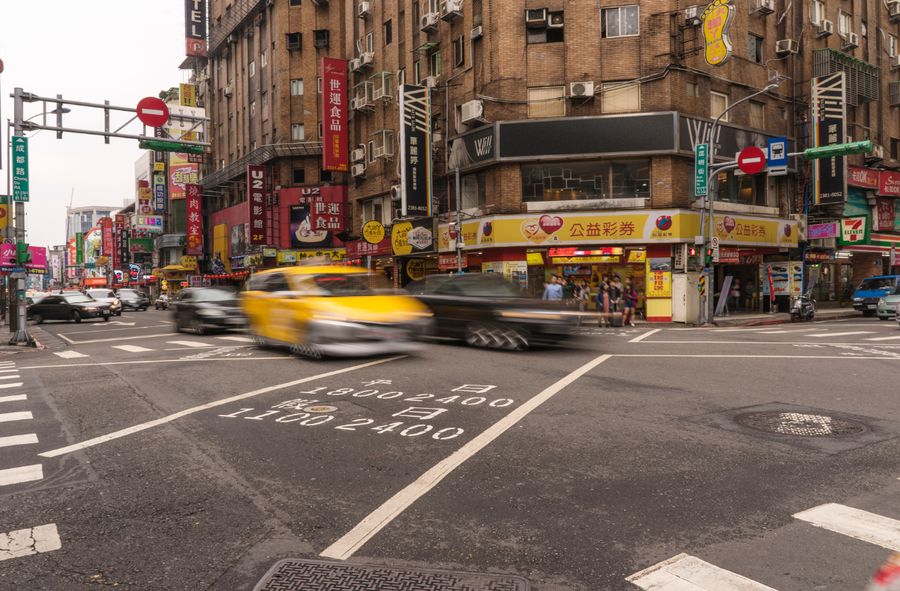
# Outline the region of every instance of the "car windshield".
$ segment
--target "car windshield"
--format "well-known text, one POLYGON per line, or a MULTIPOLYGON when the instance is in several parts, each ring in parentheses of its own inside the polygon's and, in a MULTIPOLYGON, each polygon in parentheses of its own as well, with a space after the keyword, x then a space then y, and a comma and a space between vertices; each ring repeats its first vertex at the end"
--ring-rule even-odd
POLYGON ((89 290, 87 293, 90 297, 95 298, 114 298, 115 294, 108 290, 89 290))
POLYGON ((86 303, 95 302, 95 300, 88 295, 80 294, 67 294, 62 297, 70 304, 79 303, 86 303))
POLYGON ((878 290, 893 287, 895 282, 894 278, 870 278, 863 280, 858 289, 861 290, 878 290))
POLYGON ((193 292, 192 298, 194 301, 207 302, 215 302, 236 300, 236 297, 234 293, 226 290, 218 289, 201 289, 193 292))
POLYGON ((319 275, 313 278, 315 285, 323 291, 323 295, 340 296, 353 296, 374 295, 376 291, 391 289, 385 277, 380 275, 359 273, 361 274, 335 274, 319 275))

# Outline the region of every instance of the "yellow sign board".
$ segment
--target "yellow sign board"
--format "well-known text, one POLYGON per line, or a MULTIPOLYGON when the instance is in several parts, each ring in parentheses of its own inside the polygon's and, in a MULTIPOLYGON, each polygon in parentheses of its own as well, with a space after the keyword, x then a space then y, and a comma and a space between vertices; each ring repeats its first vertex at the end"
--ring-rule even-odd
POLYGON ((719 66, 726 62, 732 53, 732 47, 729 32, 734 15, 735 9, 730 0, 713 0, 704 10, 701 16, 702 24, 702 33, 704 38, 705 48, 704 55, 707 63, 713 66, 719 66))
POLYGON ((187 83, 181 83, 179 96, 181 106, 194 107, 197 107, 196 92, 196 85, 187 83))
POLYGON ((669 271, 653 270, 647 274, 646 291, 647 298, 670 298, 672 294, 671 279, 673 274, 669 271))
POLYGON ((346 249, 342 248, 338 249, 316 250, 279 250, 276 257, 277 264, 293 264, 307 259, 328 257, 332 262, 339 262, 344 260, 346 256, 346 249))
POLYGON ((646 250, 631 250, 628 254, 627 259, 627 263, 644 263, 646 260, 646 250))
POLYGON ((163 162, 154 162, 153 164, 153 168, 154 172, 164 172, 165 170, 165 163, 163 162))
POLYGON ((385 237, 385 226, 380 222, 372 220, 363 225, 362 230, 362 236, 365 241, 371 244, 379 244, 385 237))
POLYGON ((184 267, 190 271, 198 271, 198 261, 197 256, 190 256, 186 255, 180 257, 180 265, 184 267))

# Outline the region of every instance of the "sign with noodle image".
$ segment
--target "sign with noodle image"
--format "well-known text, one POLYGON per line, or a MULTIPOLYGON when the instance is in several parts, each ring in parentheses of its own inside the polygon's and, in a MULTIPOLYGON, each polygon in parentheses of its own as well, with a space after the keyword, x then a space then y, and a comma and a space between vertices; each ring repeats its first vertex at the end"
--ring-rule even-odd
POLYGON ((730 28, 734 17, 735 9, 729 0, 714 0, 704 10, 701 17, 702 23, 702 30, 705 43, 704 55, 707 63, 713 66, 719 66, 725 63, 731 55, 733 47, 729 35, 730 28))

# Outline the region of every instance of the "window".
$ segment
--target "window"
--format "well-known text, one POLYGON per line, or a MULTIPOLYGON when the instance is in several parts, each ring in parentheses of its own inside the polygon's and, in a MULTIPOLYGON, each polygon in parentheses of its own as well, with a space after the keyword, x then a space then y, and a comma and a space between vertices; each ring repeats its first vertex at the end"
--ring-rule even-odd
POLYGON ((383 37, 385 46, 390 45, 392 41, 392 21, 388 19, 383 25, 383 37))
POLYGON ((294 184, 305 184, 305 169, 301 168, 294 168, 292 171, 292 179, 294 184))
POLYGON ((330 31, 326 29, 319 29, 313 31, 314 35, 314 47, 319 48, 326 48, 329 46, 330 36, 330 31))
POLYGON ((748 34, 748 57, 750 61, 761 64, 764 63, 763 50, 764 39, 761 37, 751 33, 752 34, 748 34))
POLYGON ((260 57, 260 67, 264 68, 268 65, 267 50, 266 52, 265 50, 261 52, 260 57))
POLYGON ((269 95, 267 91, 262 91, 261 94, 262 118, 264 121, 268 120, 270 112, 269 105, 269 95))
POLYGON ((750 127, 757 129, 765 129, 765 103, 754 101, 750 101, 750 127))
POLYGON ((374 53, 374 32, 370 32, 366 34, 365 38, 361 40, 362 47, 363 47, 365 52, 374 53))
POLYGON ((251 60, 248 65, 248 69, 249 75, 250 78, 254 77, 256 72, 256 66, 255 61, 251 60))
POLYGON ((290 0, 290 6, 300 6, 301 4, 301 0, 290 0))
POLYGON ((367 145, 367 149, 366 151, 369 164, 370 163, 375 163, 376 159, 375 151, 376 145, 374 140, 370 140, 367 145))
POLYGON ((464 36, 461 35, 453 40, 453 60, 455 68, 464 67, 465 63, 465 41, 464 36))
POLYGON ((810 22, 818 27, 826 17, 825 5, 823 0, 811 0, 810 7, 810 22))
POLYGON ((888 55, 893 58, 898 55, 898 39, 895 35, 887 34, 887 45, 888 55))
POLYGON ((316 80, 317 88, 317 92, 318 94, 322 94, 323 90, 323 78, 319 75, 316 80))
POLYGON ((686 95, 689 97, 695 98, 700 96, 699 84, 695 82, 686 82, 686 95))
POLYGON ((639 7, 636 5, 622 7, 601 9, 601 37, 608 38, 627 36, 635 36, 639 34, 639 7))
POLYGON ((301 47, 302 38, 302 34, 298 32, 288 33, 286 35, 287 50, 299 50, 301 47))
POLYGON ((544 87, 530 88, 527 90, 528 112, 528 118, 559 117, 565 116, 565 86, 553 86, 551 87, 544 87))
MULTIPOLYGON (((710 118, 714 119, 717 117, 727 109, 729 104, 729 100, 728 95, 716 92, 710 92, 710 118)), ((727 112, 721 119, 721 121, 725 122, 729 121, 727 112)))
POLYGON ((852 30, 852 16, 849 14, 844 12, 840 12, 839 16, 838 27, 838 33, 842 38, 847 37, 852 30))
POLYGON ((383 198, 377 198, 375 199, 369 200, 362 202, 362 218, 363 223, 375 220, 375 221, 384 222, 383 213, 383 198))
POLYGON ((546 22, 543 26, 534 26, 526 27, 526 41, 530 44, 560 42, 564 41, 564 11, 548 12, 546 22))
POLYGON ((760 206, 767 206, 767 177, 763 175, 735 175, 733 171, 719 171, 718 176, 718 187, 717 199, 737 203, 760 206))
POLYGON ((640 85, 636 83, 610 82, 601 84, 602 93, 601 102, 602 112, 607 113, 616 113, 638 111, 640 110, 640 85))
MULTIPOLYGON (((461 201, 461 209, 466 210, 481 207, 486 204, 486 173, 474 173, 461 176, 461 189, 460 193, 461 201)), ((449 180, 450 184, 450 194, 455 196, 455 180, 452 176, 449 180)))
POLYGON ((292 79, 290 82, 290 92, 292 96, 302 96, 304 93, 303 79, 292 79))
POLYGON ((439 77, 441 74, 441 54, 439 50, 433 52, 429 54, 429 72, 430 76, 439 77))
POLYGON ((405 68, 401 68, 398 72, 397 78, 398 82, 398 87, 402 92, 402 86, 406 84, 406 72, 405 68))
POLYGON ((638 160, 600 160, 581 162, 566 162, 531 164, 522 165, 521 177, 523 201, 545 201, 623 198, 646 198, 650 196, 650 159, 640 159, 638 160))
POLYGON ((304 124, 292 124, 291 129, 291 139, 294 141, 301 141, 305 140, 304 124))

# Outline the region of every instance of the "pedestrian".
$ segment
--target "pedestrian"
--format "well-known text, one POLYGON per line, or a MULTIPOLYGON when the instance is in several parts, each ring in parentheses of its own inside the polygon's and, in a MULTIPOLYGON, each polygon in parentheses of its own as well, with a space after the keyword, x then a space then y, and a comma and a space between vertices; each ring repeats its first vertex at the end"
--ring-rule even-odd
POLYGON ((741 298, 742 294, 741 285, 740 279, 736 278, 732 284, 729 295, 732 303, 732 310, 736 312, 740 310, 741 306, 741 298))
POLYGON ((552 275, 550 283, 546 285, 542 298, 543 300, 561 301, 563 297, 563 291, 562 287, 559 283, 556 275, 552 275))
POLYGON ((605 282, 600 282, 597 298, 597 305, 599 314, 598 321, 598 326, 602 328, 609 325, 610 301, 609 288, 609 284, 605 282))
POLYGON ((576 289, 576 301, 578 305, 579 313, 577 326, 581 326, 584 313, 586 310, 588 302, 590 301, 591 293, 589 285, 586 280, 582 280, 576 289))
POLYGON ((618 326, 621 319, 620 314, 622 313, 623 305, 623 295, 624 287, 618 274, 614 274, 613 279, 609 286, 610 314, 611 324, 614 326, 618 326))
POLYGON ((575 303, 575 294, 576 286, 574 281, 572 277, 568 277, 562 287, 563 293, 563 298, 567 306, 575 303))
POLYGON ((625 282, 623 289, 623 298, 624 308, 623 325, 635 326, 634 319, 638 295, 634 287, 632 278, 628 277, 625 282))
POLYGON ((744 283, 743 290, 743 296, 745 304, 745 308, 750 311, 754 311, 754 302, 756 290, 755 289, 755 285, 752 278, 744 283))

